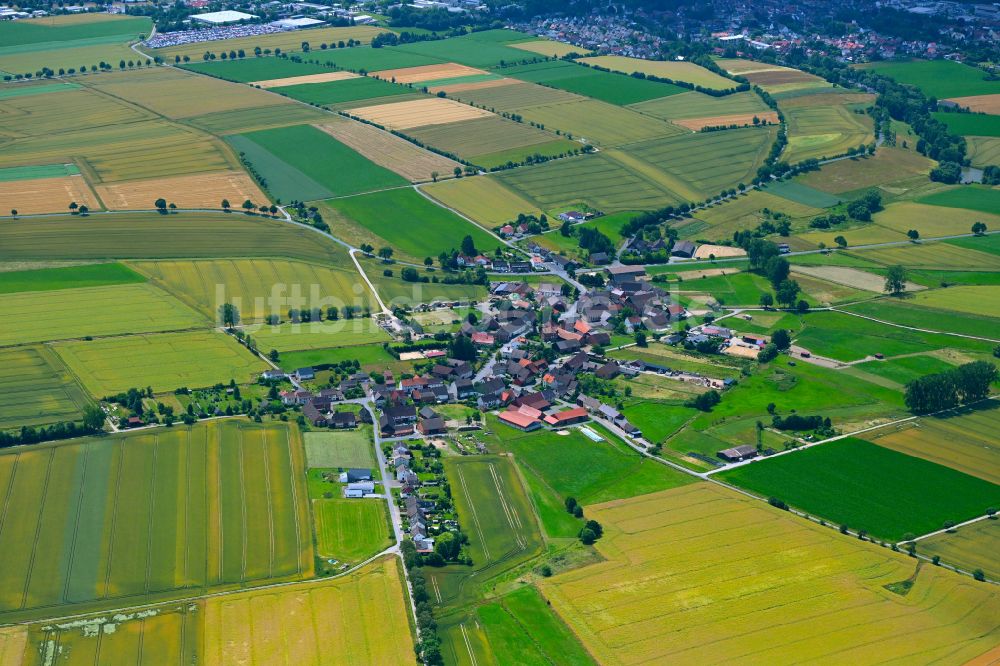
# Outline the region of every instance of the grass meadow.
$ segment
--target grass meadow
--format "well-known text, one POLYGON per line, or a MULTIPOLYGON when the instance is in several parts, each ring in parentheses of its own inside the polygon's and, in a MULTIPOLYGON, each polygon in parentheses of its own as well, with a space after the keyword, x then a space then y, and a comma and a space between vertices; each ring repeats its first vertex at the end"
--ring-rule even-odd
POLYGON ((674 125, 620 106, 593 99, 576 97, 566 101, 528 105, 510 110, 520 115, 527 121, 532 121, 550 131, 559 131, 566 137, 606 147, 615 146, 687 133, 688 132, 674 125))
POLYGON ((222 302, 236 304, 243 324, 263 323, 267 315, 275 314, 285 321, 289 308, 308 309, 318 307, 324 310, 330 305, 342 306, 346 304, 361 307, 373 305, 371 294, 356 271, 345 268, 330 268, 312 263, 265 258, 252 259, 220 259, 185 261, 166 260, 129 263, 154 283, 212 320, 218 320, 218 309, 222 302))
POLYGON ((181 68, 195 72, 233 81, 247 83, 331 72, 331 67, 314 63, 298 62, 288 59, 276 57, 252 57, 234 60, 221 60, 186 63, 181 68))
POLYGON ((153 386, 156 391, 164 392, 183 387, 202 388, 233 379, 244 384, 269 367, 226 334, 213 331, 190 332, 103 338, 98 340, 61 343, 52 347, 90 393, 97 397, 115 394, 131 387, 153 386))
POLYGON ((891 659, 924 661, 944 652, 961 663, 993 649, 999 634, 993 619, 1000 610, 998 598, 989 588, 929 565, 920 568, 908 597, 897 596, 882 586, 914 578, 914 561, 904 555, 861 542, 711 484, 697 483, 669 491, 588 507, 588 514, 604 526, 605 534, 595 547, 607 560, 540 581, 542 594, 600 663, 668 663, 743 662, 780 663, 805 659, 843 663, 891 659))
POLYGON ((974 113, 946 113, 940 112, 933 114, 934 118, 944 123, 952 134, 965 136, 1000 137, 1000 116, 974 113))
POLYGON ((696 64, 684 61, 664 61, 650 60, 620 56, 595 56, 581 59, 581 62, 602 67, 628 75, 638 72, 643 74, 672 79, 676 81, 684 81, 705 88, 724 90, 736 87, 736 83, 696 64))
POLYGON ((302 578, 312 575, 312 545, 309 539, 301 447, 297 431, 279 424, 259 425, 229 419, 200 425, 44 445, 0 456, 0 475, 9 489, 4 510, 9 517, 0 534, 5 554, 0 614, 7 622, 85 609, 112 608, 205 591, 215 587, 236 588, 269 580, 302 578))
POLYGON ((504 75, 530 82, 554 87, 566 91, 613 104, 622 106, 683 93, 686 89, 673 85, 590 68, 566 60, 557 60, 528 65, 509 67, 500 70, 504 75))
POLYGON ((519 123, 496 116, 424 126, 406 130, 407 134, 429 145, 475 163, 487 169, 503 165, 510 161, 518 163, 535 154, 552 157, 580 148, 580 144, 572 142, 523 123, 519 123))
POLYGON ((49 348, 38 346, 21 346, 0 350, 0 430, 13 429, 23 426, 34 426, 62 421, 74 421, 80 419, 83 407, 91 403, 83 389, 60 360, 49 348))
POLYGON ((145 282, 146 278, 120 263, 103 263, 75 266, 46 268, 0 272, 0 293, 33 292, 139 283, 145 282))
POLYGON ((920 198, 919 203, 956 208, 962 208, 975 211, 994 214, 1000 207, 1000 192, 987 186, 978 186, 972 185, 940 191, 920 198))
POLYGON ((287 352, 281 354, 278 362, 281 368, 289 372, 302 367, 312 367, 324 365, 335 365, 347 360, 357 360, 361 366, 361 370, 366 372, 390 370, 394 372, 412 372, 413 368, 412 362, 399 361, 385 350, 381 343, 325 349, 306 350, 287 352))
POLYGON ((946 521, 961 522, 984 514, 987 508, 1000 503, 1000 486, 924 459, 914 457, 855 438, 848 438, 718 473, 721 479, 768 497, 778 497, 792 506, 835 523, 866 531, 874 537, 896 541, 903 540, 905 533, 919 535, 940 529, 946 521))
POLYGON ((360 346, 391 341, 389 335, 370 318, 356 318, 351 320, 341 319, 334 321, 295 323, 287 321, 277 326, 264 325, 245 330, 256 342, 261 350, 276 349, 280 352, 360 346))
POLYGON ((968 153, 972 166, 981 168, 993 164, 1000 162, 1000 137, 966 137, 968 153))
POLYGON ((0 309, 5 313, 5 324, 0 334, 0 346, 33 342, 133 333, 142 333, 186 329, 206 325, 206 319, 150 284, 125 284, 119 285, 49 291, 0 294, 0 309))
POLYGON ((1000 93, 1000 83, 988 80, 985 72, 969 65, 947 60, 922 61, 914 60, 903 62, 894 62, 890 61, 864 64, 862 67, 890 77, 901 83, 916 86, 926 95, 942 99, 946 98, 1000 93))
POLYGON ((370 429, 366 427, 358 430, 344 431, 315 431, 304 433, 304 439, 307 465, 311 468, 376 468, 376 463, 373 451, 373 443, 370 429))
POLYGON ((312 499, 312 505, 317 543, 316 548, 318 557, 335 559, 342 562, 360 562, 394 544, 394 537, 390 538, 391 531, 389 527, 386 505, 383 499, 336 499, 312 499))

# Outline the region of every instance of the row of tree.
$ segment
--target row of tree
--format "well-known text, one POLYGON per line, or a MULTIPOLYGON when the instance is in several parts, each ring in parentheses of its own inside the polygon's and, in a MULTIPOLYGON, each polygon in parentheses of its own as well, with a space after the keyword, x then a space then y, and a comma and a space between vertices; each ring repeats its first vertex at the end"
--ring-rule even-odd
POLYGON ((936 412, 979 401, 989 396, 992 383, 998 380, 998 369, 993 363, 986 361, 974 361, 949 371, 926 375, 915 380, 906 385, 904 399, 906 406, 915 413, 922 414, 936 412))

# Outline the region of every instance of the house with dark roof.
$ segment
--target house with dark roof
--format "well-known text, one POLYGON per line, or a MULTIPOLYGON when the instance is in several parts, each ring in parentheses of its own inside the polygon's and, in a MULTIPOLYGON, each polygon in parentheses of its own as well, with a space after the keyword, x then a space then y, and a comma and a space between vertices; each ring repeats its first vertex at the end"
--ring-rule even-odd
POLYGON ((357 427, 357 416, 354 412, 348 411, 342 411, 331 414, 328 420, 330 426, 336 429, 352 429, 357 427))
POLYGON ((693 257, 697 247, 692 241, 686 240, 676 241, 671 251, 671 256, 683 258, 689 258, 693 257))
POLYGON ((447 432, 444 419, 436 415, 435 417, 422 419, 417 425, 417 429, 422 435, 427 436, 443 434, 447 432))

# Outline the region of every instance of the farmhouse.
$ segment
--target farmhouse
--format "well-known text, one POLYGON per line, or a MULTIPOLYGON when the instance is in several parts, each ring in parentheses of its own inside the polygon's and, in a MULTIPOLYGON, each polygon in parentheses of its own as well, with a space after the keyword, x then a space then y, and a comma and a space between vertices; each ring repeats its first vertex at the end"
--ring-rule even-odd
POLYGON ((586 421, 589 417, 586 409, 582 407, 578 407, 545 416, 544 421, 550 425, 558 428, 586 421))
POLYGON ((512 407, 505 411, 500 413, 499 419, 506 424, 517 429, 527 432, 540 428, 542 424, 540 418, 543 412, 523 404, 521 407, 512 407))

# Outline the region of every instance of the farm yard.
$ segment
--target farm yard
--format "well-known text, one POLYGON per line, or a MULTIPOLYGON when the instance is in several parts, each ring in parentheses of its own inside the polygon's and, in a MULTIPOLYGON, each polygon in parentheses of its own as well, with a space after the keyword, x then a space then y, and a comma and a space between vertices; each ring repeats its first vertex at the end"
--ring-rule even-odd
POLYGON ((122 435, 43 446, 0 456, 4 484, 15 491, 7 496, 6 521, 0 534, 6 556, 0 600, 0 616, 6 621, 30 619, 52 613, 54 606, 70 604, 83 610, 119 607, 201 592, 215 587, 236 588, 260 581, 303 578, 312 574, 312 546, 307 534, 304 478, 295 472, 302 464, 301 444, 297 430, 279 424, 257 425, 236 421, 221 421, 187 428, 122 435), (69 529, 48 529, 56 525, 70 525, 69 529), (267 485, 267 496, 258 490, 267 485))
POLYGON ((834 531, 755 502, 726 489, 701 483, 654 494, 587 507, 588 513, 605 526, 605 534, 596 547, 608 560, 543 580, 539 587, 554 609, 602 664, 634 664, 648 661, 697 663, 706 660, 781 662, 805 657, 838 661, 867 660, 874 652, 882 658, 921 658, 946 652, 960 661, 971 659, 995 646, 997 629, 989 619, 997 614, 999 600, 993 591, 927 565, 914 574, 914 560, 871 544, 841 538, 834 531), (888 592, 883 586, 915 578, 907 598, 888 592))

